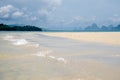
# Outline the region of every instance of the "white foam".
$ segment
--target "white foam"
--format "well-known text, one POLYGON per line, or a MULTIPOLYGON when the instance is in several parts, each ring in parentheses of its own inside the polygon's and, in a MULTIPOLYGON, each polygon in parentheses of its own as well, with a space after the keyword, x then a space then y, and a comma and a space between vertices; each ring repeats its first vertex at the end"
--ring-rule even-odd
POLYGON ((45 53, 48 54, 52 52, 52 50, 45 50, 45 53))
POLYGON ((29 43, 30 44, 26 46, 29 47, 33 47, 38 48, 39 46, 39 44, 29 43))
POLYGON ((10 41, 15 37, 13 36, 7 35, 2 39, 10 41))
POLYGON ((57 57, 50 55, 49 57, 47 54, 40 52, 36 54, 31 54, 33 55, 41 57, 42 57, 46 58, 44 57, 48 58, 53 59, 53 60, 62 62, 67 63, 67 62, 68 61, 63 58, 55 58, 57 57))
POLYGON ((40 53, 36 53, 38 54, 31 54, 33 55, 42 57, 46 57, 46 54, 40 53))
POLYGON ((49 56, 49 58, 56 59, 54 56, 49 56))
POLYGON ((68 62, 63 58, 57 58, 58 61, 61 61, 65 63, 68 62))
POLYGON ((7 35, 4 37, 4 41, 5 40, 11 41, 14 45, 20 46, 21 45, 26 45, 28 43, 27 40, 23 39, 18 39, 13 36, 9 35, 7 35))
POLYGON ((39 44, 34 44, 35 47, 39 47, 39 44))
POLYGON ((24 45, 28 44, 27 40, 23 39, 14 39, 13 42, 13 44, 18 46, 23 45, 24 45))
POLYGON ((114 55, 111 56, 115 57, 120 57, 120 55, 118 54, 114 55))
POLYGON ((62 62, 67 63, 67 59, 66 61, 64 58, 57 58, 54 56, 47 56, 50 58, 54 60, 62 62))

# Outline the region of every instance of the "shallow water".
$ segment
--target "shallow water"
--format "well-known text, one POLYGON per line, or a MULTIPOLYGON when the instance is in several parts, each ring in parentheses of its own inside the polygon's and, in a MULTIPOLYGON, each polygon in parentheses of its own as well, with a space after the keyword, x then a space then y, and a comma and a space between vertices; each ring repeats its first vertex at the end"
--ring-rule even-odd
POLYGON ((44 35, 44 33, 38 32, 0 32, 0 80, 120 80, 120 45, 110 45, 93 42, 80 41, 66 38, 56 37, 44 35))

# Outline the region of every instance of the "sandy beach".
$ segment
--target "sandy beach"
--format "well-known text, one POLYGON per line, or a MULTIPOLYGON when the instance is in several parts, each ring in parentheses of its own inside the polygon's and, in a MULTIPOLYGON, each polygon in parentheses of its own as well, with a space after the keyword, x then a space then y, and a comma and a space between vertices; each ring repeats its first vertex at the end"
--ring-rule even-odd
POLYGON ((120 71, 120 51, 119 38, 118 36, 120 33, 87 33, 89 32, 85 33, 78 32, 80 33, 69 32, 69 33, 65 32, 61 33, 57 32, 58 33, 52 32, 47 33, 45 32, 1 32, 0 39, 0 80, 120 80, 120 75, 119 77, 120 71), (106 41, 109 40, 109 42, 106 41))
POLYGON ((52 32, 54 33, 46 32, 48 33, 43 33, 43 34, 51 36, 54 36, 59 37, 57 36, 61 37, 73 39, 83 41, 91 42, 95 42, 107 44, 114 45, 120 45, 120 39, 119 35, 120 37, 120 32, 52 32))

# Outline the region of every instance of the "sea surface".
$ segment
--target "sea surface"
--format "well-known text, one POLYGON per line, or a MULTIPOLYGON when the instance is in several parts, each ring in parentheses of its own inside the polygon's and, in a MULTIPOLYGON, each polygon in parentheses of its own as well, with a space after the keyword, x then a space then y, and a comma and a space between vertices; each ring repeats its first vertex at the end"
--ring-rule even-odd
MULTIPOLYGON (((102 42, 99 42, 98 38, 96 38, 96 42, 92 41, 89 41, 87 37, 86 39, 88 40, 82 39, 83 36, 79 35, 84 33, 80 32, 76 32, 78 33, 71 32, 70 34, 74 34, 71 36, 75 36, 76 33, 78 38, 80 36, 80 40, 76 39, 65 37, 67 36, 61 37, 60 35, 54 36, 56 34, 60 34, 58 33, 51 32, 51 35, 47 35, 47 33, 45 32, 0 32, 0 80, 120 80, 120 44, 117 44, 101 43, 104 41, 104 37, 102 42)), ((115 39, 111 34, 114 34, 114 32, 103 33, 105 34, 110 34, 110 35, 111 39, 113 37, 113 41, 115 39)), ((99 37, 96 33, 98 32, 92 33, 93 34, 89 33, 85 36, 90 36, 95 35, 99 37)), ((119 43, 120 43, 120 40, 115 40, 119 43)), ((119 36, 120 32, 117 33, 119 36)), ((66 35, 66 33, 63 34, 66 35)))

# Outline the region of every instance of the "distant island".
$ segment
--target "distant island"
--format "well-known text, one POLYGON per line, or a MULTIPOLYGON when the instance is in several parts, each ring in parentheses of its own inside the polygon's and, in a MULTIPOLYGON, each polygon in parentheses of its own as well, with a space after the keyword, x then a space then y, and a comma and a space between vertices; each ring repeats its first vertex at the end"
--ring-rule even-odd
POLYGON ((92 25, 85 28, 84 31, 120 31, 120 25, 115 26, 111 25, 107 26, 98 27, 97 24, 93 23, 92 25))
POLYGON ((44 29, 44 31, 48 31, 49 33, 49 31, 54 32, 115 32, 113 31, 118 32, 120 31, 120 24, 116 26, 111 25, 107 26, 103 25, 104 26, 99 26, 95 23, 92 24, 85 27, 79 26, 80 25, 76 26, 78 25, 72 25, 66 26, 68 28, 63 27, 65 26, 59 26, 57 29, 57 27, 53 28, 49 28, 48 30, 48 28, 44 29))
POLYGON ((0 26, 0 31, 37 31, 52 32, 70 32, 68 31, 73 32, 109 32, 116 31, 120 31, 120 25, 115 26, 111 25, 107 26, 102 26, 100 27, 96 25, 98 24, 94 23, 91 25, 84 28, 82 28, 78 26, 79 27, 76 27, 72 26, 74 27, 62 28, 53 28, 55 27, 49 28, 44 29, 46 28, 40 28, 35 26, 27 25, 23 26, 25 25, 21 26, 23 25, 8 25, 1 23, 0 26))
POLYGON ((14 25, 12 26, 1 23, 0 26, 0 31, 42 31, 42 28, 40 28, 33 26, 28 25, 22 26, 14 25))

